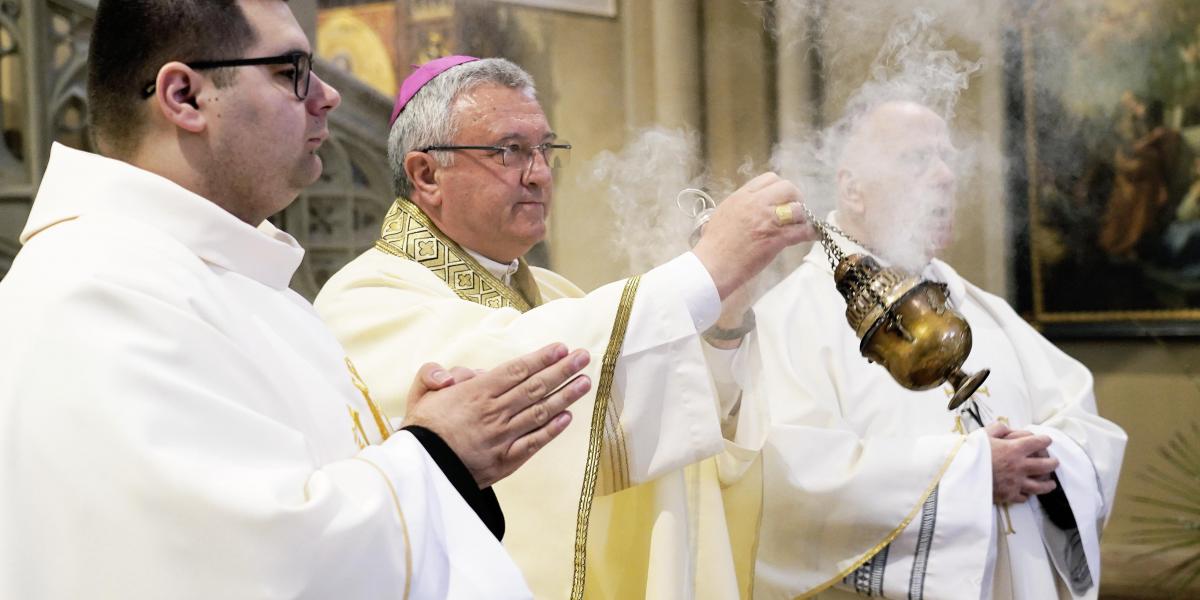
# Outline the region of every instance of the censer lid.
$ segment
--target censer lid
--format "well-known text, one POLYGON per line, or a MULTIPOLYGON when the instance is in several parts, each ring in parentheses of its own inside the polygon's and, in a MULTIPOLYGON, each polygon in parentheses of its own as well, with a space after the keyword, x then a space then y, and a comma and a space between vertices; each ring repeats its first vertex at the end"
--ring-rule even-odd
POLYGON ((920 283, 920 279, 902 270, 884 267, 874 258, 865 254, 852 254, 841 259, 835 268, 834 275, 837 290, 847 302, 846 315, 847 322, 860 338, 866 335, 875 323, 885 316, 887 309, 920 283))

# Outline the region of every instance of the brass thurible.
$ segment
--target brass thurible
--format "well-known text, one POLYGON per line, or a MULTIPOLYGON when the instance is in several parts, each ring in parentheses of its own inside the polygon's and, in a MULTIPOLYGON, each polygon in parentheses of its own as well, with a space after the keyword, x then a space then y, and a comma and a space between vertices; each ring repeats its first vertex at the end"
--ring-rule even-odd
POLYGON ((860 340, 859 352, 871 362, 882 365, 899 385, 914 391, 928 390, 949 383, 955 391, 947 407, 952 411, 969 399, 991 373, 985 368, 973 374, 962 371, 962 366, 972 349, 972 332, 966 320, 951 307, 948 289, 944 283, 928 281, 900 269, 883 266, 868 254, 844 254, 830 234, 835 233, 864 247, 840 229, 817 219, 806 208, 807 216, 817 231, 833 269, 836 288, 846 301, 846 320, 860 340))
MULTIPOLYGON (((954 410, 971 397, 990 374, 989 368, 974 373, 963 372, 962 367, 972 348, 972 332, 966 320, 951 307, 948 289, 944 283, 929 281, 897 268, 885 267, 869 254, 845 254, 831 236, 836 234, 865 248, 862 244, 838 228, 817 218, 805 207, 805 215, 818 233, 834 271, 835 287, 847 302, 846 320, 860 340, 859 351, 868 361, 882 365, 899 385, 914 391, 929 390, 948 382, 955 390, 948 405, 948 410, 954 410)), ((689 244, 694 246, 717 204, 701 190, 689 189, 681 192, 676 200, 678 206, 689 213, 694 221, 689 244), (689 209, 684 202, 689 195, 696 199, 689 209)))

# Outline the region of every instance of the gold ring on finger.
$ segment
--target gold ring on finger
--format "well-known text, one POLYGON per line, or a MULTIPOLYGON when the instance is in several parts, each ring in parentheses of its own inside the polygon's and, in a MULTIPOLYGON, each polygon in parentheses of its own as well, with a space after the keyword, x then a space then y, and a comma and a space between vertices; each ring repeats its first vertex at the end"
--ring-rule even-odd
POLYGON ((780 226, 785 226, 793 223, 794 219, 793 210, 791 204, 781 204, 774 207, 777 218, 780 226))

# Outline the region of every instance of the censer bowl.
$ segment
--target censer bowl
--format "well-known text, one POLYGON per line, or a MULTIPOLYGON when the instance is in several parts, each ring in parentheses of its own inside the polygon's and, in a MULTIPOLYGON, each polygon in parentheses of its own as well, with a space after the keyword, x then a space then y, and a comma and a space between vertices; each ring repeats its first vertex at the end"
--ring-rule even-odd
POLYGON ((969 324, 949 306, 949 294, 944 284, 919 279, 897 270, 882 268, 872 257, 856 254, 842 259, 835 272, 839 290, 847 300, 847 319, 860 337, 860 352, 870 361, 884 366, 894 379, 905 388, 916 391, 932 389, 948 382, 955 390, 949 404, 949 409, 955 409, 969 398, 990 374, 985 369, 971 375, 960 369, 971 351, 972 336, 969 324))

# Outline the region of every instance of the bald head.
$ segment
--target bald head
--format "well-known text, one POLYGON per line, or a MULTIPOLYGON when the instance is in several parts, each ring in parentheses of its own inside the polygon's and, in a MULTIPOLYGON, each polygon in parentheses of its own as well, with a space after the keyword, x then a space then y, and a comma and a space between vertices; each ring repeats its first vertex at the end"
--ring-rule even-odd
POLYGON ((847 231, 875 247, 890 260, 918 266, 951 242, 956 184, 954 165, 958 154, 951 144, 947 123, 936 113, 918 102, 892 101, 876 105, 851 122, 837 172, 839 218, 847 231))
POLYGON ((875 178, 886 175, 891 169, 906 169, 913 173, 923 166, 933 166, 919 163, 919 158, 927 162, 940 151, 951 150, 948 129, 944 120, 929 108, 914 102, 894 101, 878 105, 866 112, 852 123, 839 164, 839 172, 848 171, 853 175, 868 178, 875 178))

